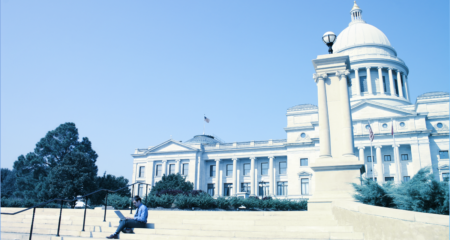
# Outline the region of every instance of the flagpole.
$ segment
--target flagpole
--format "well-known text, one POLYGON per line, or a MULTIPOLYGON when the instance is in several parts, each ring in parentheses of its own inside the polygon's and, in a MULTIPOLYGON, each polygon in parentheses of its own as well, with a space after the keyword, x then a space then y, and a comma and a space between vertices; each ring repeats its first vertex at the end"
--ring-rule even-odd
MULTIPOLYGON (((373 152, 372 143, 373 139, 372 138, 371 140, 369 136, 370 143, 371 149, 371 159, 372 165, 371 163, 372 167, 372 181, 374 181, 374 170, 373 172, 374 168, 374 163, 373 152)), ((367 122, 369 122, 370 130, 371 128, 370 121, 367 122)))

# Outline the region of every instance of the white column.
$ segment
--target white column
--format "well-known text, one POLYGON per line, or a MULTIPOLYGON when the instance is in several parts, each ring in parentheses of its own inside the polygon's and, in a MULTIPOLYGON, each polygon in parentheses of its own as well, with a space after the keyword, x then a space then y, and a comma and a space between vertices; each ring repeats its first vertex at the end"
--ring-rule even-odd
POLYGON ((359 148, 358 146, 359 152, 359 161, 363 161, 364 163, 364 151, 365 147, 364 146, 360 146, 359 148))
POLYGON ((397 72, 397 82, 399 94, 399 97, 403 97, 403 88, 401 80, 401 73, 398 69, 397 72))
POLYGON ((366 67, 367 76, 366 78, 368 89, 368 94, 371 95, 373 94, 372 84, 370 70, 371 67, 366 67))
POLYGON ((390 94, 391 96, 395 96, 396 95, 395 93, 394 82, 392 72, 393 68, 388 68, 389 77, 390 87, 390 94))
POLYGON ((318 89, 318 94, 319 116, 319 133, 320 153, 320 157, 331 157, 331 148, 330 141, 329 124, 327 104, 325 85, 325 79, 327 76, 327 74, 314 74, 313 77, 317 83, 318 89))
POLYGON ((357 96, 361 96, 361 90, 360 81, 359 74, 359 70, 357 67, 355 70, 355 82, 353 83, 355 86, 356 90, 355 92, 357 96))
POLYGON ((162 160, 162 176, 166 175, 166 166, 167 160, 162 160))
POLYGON ((232 196, 236 195, 237 193, 237 187, 238 189, 237 182, 237 161, 238 159, 236 158, 234 158, 232 159, 233 163, 233 185, 232 194, 233 192, 232 196))
POLYGON ((347 75, 349 75, 349 70, 341 71, 336 72, 336 76, 340 78, 339 82, 341 101, 340 100, 341 106, 341 112, 342 130, 342 134, 341 136, 342 142, 341 146, 342 150, 342 156, 354 156, 353 147, 352 123, 351 118, 350 107, 349 102, 346 100, 349 99, 348 90, 347 75))
POLYGON ((254 196, 255 196, 255 188, 256 190, 255 185, 255 157, 250 157, 251 163, 250 172, 251 184, 250 182, 251 190, 251 194, 249 195, 254 196))
POLYGON ((222 184, 223 178, 223 171, 221 170, 218 172, 220 173, 219 176, 220 174, 219 179, 219 187, 218 192, 220 197, 221 196, 222 198, 223 194, 223 182, 222 184))
POLYGON ((376 156, 378 168, 377 182, 380 184, 382 184, 384 181, 384 174, 383 163, 381 154, 381 150, 382 146, 375 146, 376 152, 376 156))
POLYGON ((175 162, 176 160, 175 169, 175 174, 181 173, 180 172, 180 163, 181 159, 176 159, 175 162))
POLYGON ((255 174, 255 180, 254 178, 255 185, 251 187, 253 187, 255 191, 255 196, 258 196, 259 192, 258 194, 258 172, 256 166, 254 170, 255 174))
POLYGON ((382 67, 378 67, 379 82, 380 90, 380 94, 385 94, 384 90, 384 86, 382 72, 382 67))
POLYGON ((403 74, 403 79, 404 83, 405 87, 404 85, 405 89, 406 98, 409 102, 409 87, 408 87, 406 74, 403 74))
POLYGON ((147 184, 149 184, 150 190, 153 185, 154 173, 154 164, 153 160, 148 160, 146 166, 147 166, 146 173, 146 180, 145 180, 147 184))
POLYGON ((399 144, 395 144, 397 145, 392 145, 394 152, 394 158, 396 169, 396 174, 395 181, 396 183, 400 183, 402 182, 401 175, 401 169, 399 153, 399 144))
POLYGON ((197 169, 196 167, 197 171, 196 173, 197 179, 196 190, 202 190, 201 187, 201 173, 200 175, 202 167, 201 165, 202 161, 201 160, 201 156, 198 156, 197 159, 197 169))
POLYGON ((216 164, 215 169, 216 167, 215 178, 215 197, 218 197, 219 195, 219 191, 220 187, 219 182, 220 170, 220 159, 215 159, 216 164))
POLYGON ((269 156, 269 196, 273 196, 274 195, 273 192, 273 184, 274 186, 273 177, 274 177, 273 172, 273 162, 274 156, 269 156))

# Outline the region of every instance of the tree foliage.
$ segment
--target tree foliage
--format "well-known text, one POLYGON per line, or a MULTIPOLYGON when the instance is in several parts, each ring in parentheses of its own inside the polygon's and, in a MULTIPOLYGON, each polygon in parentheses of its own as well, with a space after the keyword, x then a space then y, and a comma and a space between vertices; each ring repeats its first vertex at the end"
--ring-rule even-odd
POLYGON ((163 175, 161 181, 157 182, 153 188, 151 190, 150 194, 156 194, 161 191, 164 190, 180 190, 185 192, 193 190, 193 183, 186 181, 186 178, 182 176, 178 173, 179 174, 175 174, 163 175))
POLYGON ((354 183, 353 184, 354 189, 355 187, 356 193, 354 196, 355 199, 363 203, 376 206, 388 207, 392 207, 396 205, 394 205, 392 197, 387 193, 385 189, 391 184, 389 182, 385 183, 384 187, 375 182, 371 179, 365 178, 362 186, 354 183))
POLYGON ((16 176, 15 171, 11 171, 10 169, 5 168, 1 168, 1 196, 4 197, 11 197, 15 189, 16 176))
MULTIPOLYGON (((110 174, 106 174, 106 172, 104 172, 103 176, 98 176, 95 181, 96 183, 97 189, 103 189, 116 190, 124 187, 128 185, 128 179, 127 179, 122 176, 118 177, 115 176, 110 174)), ((106 192, 101 192, 97 193, 90 196, 89 197, 89 198, 92 202, 92 204, 97 205, 101 204, 103 200, 104 200, 106 196, 106 192)), ((115 193, 117 195, 123 197, 128 197, 128 199, 131 195, 130 188, 126 188, 124 189, 119 191, 115 193)))

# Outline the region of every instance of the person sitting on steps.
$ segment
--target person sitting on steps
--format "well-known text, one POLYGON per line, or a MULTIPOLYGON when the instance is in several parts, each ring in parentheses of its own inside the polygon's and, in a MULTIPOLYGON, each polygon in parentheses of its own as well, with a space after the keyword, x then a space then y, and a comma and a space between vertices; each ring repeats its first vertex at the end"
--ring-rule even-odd
POLYGON ((146 228, 148 214, 148 210, 146 206, 145 205, 141 203, 141 199, 139 196, 135 196, 133 200, 133 202, 136 207, 136 212, 134 216, 134 218, 127 218, 124 220, 120 220, 119 225, 115 233, 105 238, 112 239, 119 239, 119 233, 126 228, 146 228))

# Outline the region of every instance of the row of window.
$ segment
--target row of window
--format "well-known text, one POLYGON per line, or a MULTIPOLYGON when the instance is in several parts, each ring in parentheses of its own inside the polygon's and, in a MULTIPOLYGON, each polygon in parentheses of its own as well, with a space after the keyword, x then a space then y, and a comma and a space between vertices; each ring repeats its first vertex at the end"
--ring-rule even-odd
MULTIPOLYGON (((390 181, 394 181, 394 177, 385 177, 385 181, 387 182, 390 181)), ((410 180, 410 176, 404 176, 403 179, 404 182, 408 182, 410 180)), ((377 177, 374 177, 374 181, 377 181, 377 177)), ((369 180, 372 180, 372 178, 369 178, 369 180)))
MULTIPOLYGON (((288 196, 288 181, 281 181, 277 183, 277 196, 288 196)), ((269 195, 269 182, 259 182, 258 189, 258 196, 264 197, 269 195)), ((301 195, 309 195, 309 179, 303 178, 301 181, 301 195)), ((233 185, 232 183, 224 183, 223 194, 225 196, 231 196, 233 185)), ((241 192, 245 192, 249 194, 251 193, 251 184, 246 182, 241 183, 241 192)), ((215 196, 215 185, 216 184, 212 183, 207 185, 207 191, 211 196, 215 196)))
MULTIPOLYGON (((187 176, 189 171, 189 164, 187 163, 183 164, 182 165, 182 170, 181 174, 184 176, 187 176)), ((163 165, 159 164, 157 166, 156 164, 155 175, 156 176, 162 176, 162 166, 163 165)), ((139 169, 139 175, 138 173, 139 178, 144 178, 145 176, 145 166, 140 166, 139 169)), ((175 174, 175 164, 169 164, 168 169, 168 174, 175 174)))
MULTIPOLYGON (((408 154, 401 154, 401 159, 402 161, 406 161, 409 160, 408 154)), ((384 161, 387 162, 392 161, 391 156, 392 155, 384 155, 384 161)), ((371 156, 367 156, 367 162, 372 162, 372 158, 371 156)))
MULTIPOLYGON (((367 76, 360 76, 360 91, 363 92, 368 92, 367 80, 367 76)), ((396 94, 399 95, 399 91, 397 79, 395 77, 393 80, 395 91, 396 94)), ((385 76, 382 76, 383 80, 384 92, 387 92, 387 88, 385 76)), ((404 86, 403 79, 401 79, 401 85, 404 86)), ((405 92, 402 93, 405 94, 405 92)))
MULTIPOLYGON (((279 174, 281 175, 285 175, 287 170, 287 162, 279 162, 279 174)), ((269 169, 269 163, 265 162, 261 164, 261 175, 268 175, 269 169)), ((244 163, 243 166, 243 174, 244 176, 248 176, 250 175, 251 167, 250 163, 244 163)), ((226 176, 232 176, 233 172, 233 165, 231 164, 227 164, 226 167, 226 176)), ((210 165, 210 177, 215 177, 216 175, 216 165, 210 165)), ((300 166, 308 166, 308 160, 309 159, 305 158, 300 160, 300 166)))

